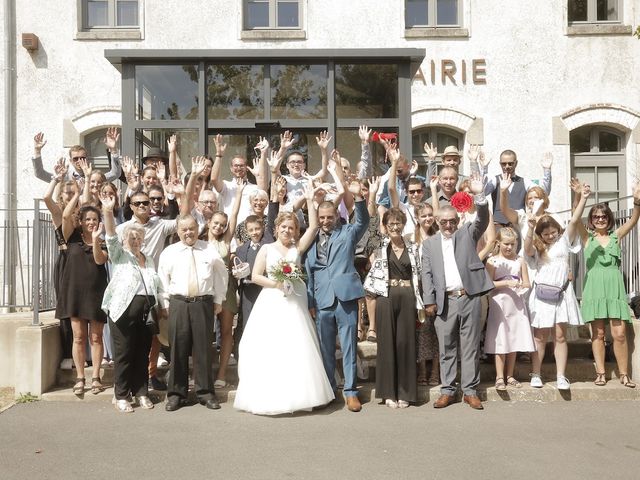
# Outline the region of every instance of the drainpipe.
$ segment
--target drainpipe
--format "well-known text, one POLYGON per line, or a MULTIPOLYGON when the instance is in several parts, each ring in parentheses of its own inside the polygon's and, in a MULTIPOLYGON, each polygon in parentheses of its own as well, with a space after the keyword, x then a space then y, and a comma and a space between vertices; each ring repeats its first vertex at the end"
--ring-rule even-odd
POLYGON ((16 158, 16 144, 15 120, 16 104, 15 99, 16 87, 15 83, 16 73, 15 47, 16 42, 15 0, 3 0, 4 6, 4 55, 5 61, 4 76, 4 107, 3 118, 5 142, 2 162, 1 173, 4 183, 0 206, 4 211, 4 225, 11 227, 6 231, 5 242, 5 249, 6 255, 4 259, 5 283, 5 298, 10 305, 14 305, 16 298, 15 280, 16 276, 16 240, 17 230, 13 228, 17 225, 16 200, 15 190, 16 186, 15 172, 16 158))

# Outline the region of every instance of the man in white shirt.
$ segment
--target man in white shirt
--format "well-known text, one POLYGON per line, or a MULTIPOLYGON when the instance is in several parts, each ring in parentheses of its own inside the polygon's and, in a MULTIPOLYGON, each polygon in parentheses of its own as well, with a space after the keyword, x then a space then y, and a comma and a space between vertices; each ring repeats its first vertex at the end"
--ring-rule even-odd
POLYGON ((161 300, 162 308, 168 308, 169 324, 169 339, 171 346, 171 363, 168 393, 165 407, 166 411, 175 411, 186 403, 188 392, 189 355, 193 353, 194 368, 195 392, 200 403, 210 409, 221 408, 215 395, 212 367, 215 316, 221 311, 221 305, 226 296, 228 274, 224 262, 214 247, 206 242, 198 239, 198 226, 192 215, 181 215, 177 222, 180 241, 166 248, 161 255, 158 272, 165 292, 161 300))
POLYGON ((459 219, 456 210, 450 205, 442 206, 437 217, 441 231, 423 242, 422 259, 422 279, 423 299, 426 315, 436 317, 434 323, 439 343, 441 376, 442 380, 441 395, 434 403, 434 408, 444 408, 455 401, 458 349, 461 357, 461 384, 465 402, 475 409, 482 410, 483 406, 477 394, 477 387, 480 381, 479 362, 481 327, 480 317, 481 311, 480 297, 494 286, 476 252, 476 246, 489 222, 488 201, 482 193, 484 184, 478 174, 471 176, 470 189, 475 198, 477 217, 473 223, 468 223, 458 228, 459 219))

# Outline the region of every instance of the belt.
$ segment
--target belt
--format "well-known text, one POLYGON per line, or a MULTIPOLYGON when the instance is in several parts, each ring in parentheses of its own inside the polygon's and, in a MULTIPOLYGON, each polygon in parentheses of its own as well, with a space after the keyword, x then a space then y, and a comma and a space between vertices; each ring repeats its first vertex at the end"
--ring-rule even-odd
POLYGON ((464 289, 461 289, 457 290, 446 291, 447 296, 451 297, 458 298, 467 294, 466 290, 464 289))
POLYGON ((388 284, 392 287, 411 287, 411 280, 390 279, 388 284))
POLYGON ((197 302, 210 300, 213 299, 213 295, 208 295, 194 296, 190 297, 181 295, 172 295, 171 294, 170 299, 175 299, 188 303, 193 303, 197 302))

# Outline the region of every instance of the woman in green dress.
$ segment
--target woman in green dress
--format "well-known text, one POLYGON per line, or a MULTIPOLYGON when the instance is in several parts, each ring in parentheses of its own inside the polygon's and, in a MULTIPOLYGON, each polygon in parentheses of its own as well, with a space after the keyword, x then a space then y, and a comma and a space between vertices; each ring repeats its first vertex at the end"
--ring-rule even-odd
POLYGON ((608 322, 610 326, 620 382, 625 386, 631 388, 635 387, 628 374, 628 347, 626 337, 626 323, 631 322, 630 311, 622 275, 620 271, 621 257, 620 241, 634 228, 640 217, 640 183, 637 183, 633 191, 634 206, 631 216, 622 226, 615 228, 615 221, 613 213, 607 204, 600 203, 593 206, 589 212, 587 224, 588 230, 583 229, 581 233, 584 250, 586 269, 582 299, 581 311, 584 322, 590 323, 592 335, 592 346, 596 367, 595 385, 602 386, 606 385, 605 370, 605 327, 608 322))

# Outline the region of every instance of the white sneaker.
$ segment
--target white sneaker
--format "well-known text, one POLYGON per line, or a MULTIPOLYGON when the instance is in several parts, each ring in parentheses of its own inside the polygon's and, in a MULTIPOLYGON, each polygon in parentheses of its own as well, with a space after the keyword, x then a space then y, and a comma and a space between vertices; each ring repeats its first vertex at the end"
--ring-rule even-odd
POLYGON ((570 388, 570 382, 565 376, 559 375, 557 377, 557 386, 558 390, 569 390, 570 388))
POLYGON ((530 375, 531 379, 530 382, 530 386, 534 388, 541 388, 543 387, 543 383, 539 374, 531 373, 530 375))
POLYGON ((165 367, 169 365, 169 363, 166 359, 164 355, 165 354, 160 353, 158 359, 157 363, 157 367, 165 367))
POLYGON ((59 368, 65 370, 71 370, 73 367, 73 360, 70 358, 66 358, 61 361, 60 366, 59 368))

